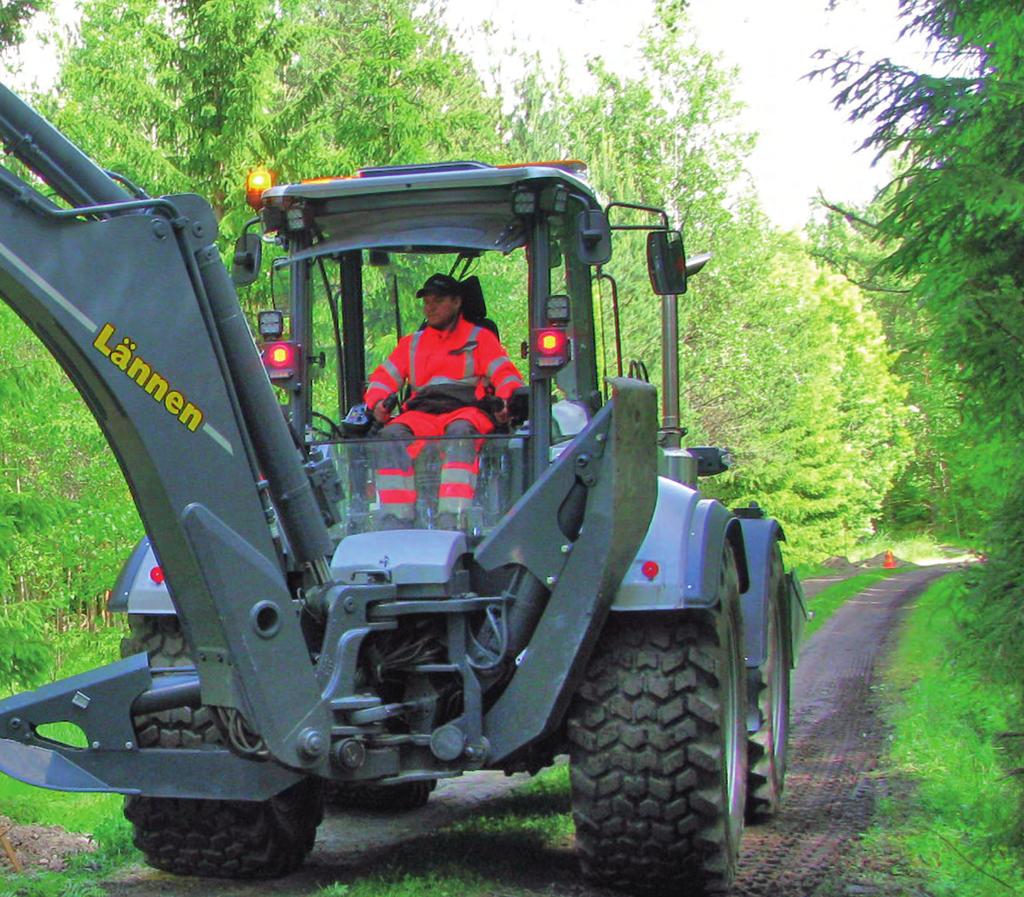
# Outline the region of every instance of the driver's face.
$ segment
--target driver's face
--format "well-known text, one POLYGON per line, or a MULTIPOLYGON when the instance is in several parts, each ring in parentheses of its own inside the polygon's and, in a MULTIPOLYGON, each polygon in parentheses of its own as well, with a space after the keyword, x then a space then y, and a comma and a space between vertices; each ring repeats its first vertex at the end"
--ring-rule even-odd
POLYGON ((456 296, 436 294, 428 294, 423 297, 424 309, 424 315, 429 326, 439 329, 446 329, 454 323, 461 309, 461 298, 456 296))

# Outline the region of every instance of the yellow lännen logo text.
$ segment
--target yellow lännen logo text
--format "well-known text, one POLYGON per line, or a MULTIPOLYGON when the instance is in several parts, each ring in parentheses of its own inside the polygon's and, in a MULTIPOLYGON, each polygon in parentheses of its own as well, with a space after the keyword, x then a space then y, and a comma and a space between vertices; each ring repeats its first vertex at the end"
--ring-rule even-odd
POLYGON ((127 336, 112 347, 110 341, 116 332, 113 324, 105 323, 92 343, 94 347, 114 365, 191 431, 196 431, 202 423, 204 415, 200 408, 188 401, 181 391, 171 389, 168 381, 140 356, 135 354, 138 345, 127 336))

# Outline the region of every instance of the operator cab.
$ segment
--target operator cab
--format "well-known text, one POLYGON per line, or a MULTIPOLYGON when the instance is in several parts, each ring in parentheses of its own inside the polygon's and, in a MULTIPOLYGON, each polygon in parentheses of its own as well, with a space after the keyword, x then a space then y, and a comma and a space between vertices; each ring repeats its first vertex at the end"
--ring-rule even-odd
MULTIPOLYGON (((464 317, 482 326, 493 327, 527 385, 511 400, 511 424, 475 440, 479 469, 473 504, 456 525, 474 542, 490 531, 604 401, 597 374, 590 266, 602 261, 600 204, 582 177, 580 162, 499 168, 470 162, 360 170, 356 177, 324 179, 266 189, 255 197, 264 238, 277 247, 264 288, 268 307, 258 318, 265 368, 279 390, 292 430, 314 464, 337 471, 337 487, 325 512, 338 538, 380 528, 383 515, 373 472, 387 466, 384 454, 395 441, 379 438, 360 409, 369 374, 392 352, 400 337, 423 326, 423 307, 415 292, 434 273, 448 274, 462 283, 464 317)), ((416 528, 439 529, 437 506, 438 479, 446 438, 427 439, 416 459, 416 528)), ((259 248, 248 233, 240 241, 236 261, 255 250, 257 270, 259 248)))

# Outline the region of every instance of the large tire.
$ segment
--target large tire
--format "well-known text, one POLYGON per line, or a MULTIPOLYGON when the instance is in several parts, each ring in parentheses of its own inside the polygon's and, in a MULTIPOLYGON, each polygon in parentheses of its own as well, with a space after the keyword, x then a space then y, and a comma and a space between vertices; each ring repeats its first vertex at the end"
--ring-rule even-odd
MULTIPOLYGON (((195 748, 205 744, 223 744, 223 739, 209 707, 179 708, 169 711, 136 715, 133 720, 139 747, 184 748, 195 748)), ((121 656, 126 657, 145 651, 149 657, 150 668, 154 670, 194 666, 177 618, 172 615, 129 615, 130 634, 121 641, 121 656)))
POLYGON ((763 664, 750 672, 748 687, 756 696, 760 722, 760 728, 748 737, 748 784, 747 817, 748 823, 763 820, 777 813, 782 799, 787 762, 790 702, 790 676, 791 662, 786 635, 789 623, 786 617, 785 580, 781 553, 777 545, 773 549, 770 565, 768 605, 766 609, 767 637, 767 653, 763 664))
MULTIPOLYGON (((265 879, 279 877, 298 869, 313 846, 318 825, 323 819, 323 795, 320 780, 308 779, 263 802, 137 797, 126 797, 123 814, 134 826, 134 842, 152 867, 179 874, 229 878, 265 879)), ((139 747, 190 748, 225 743, 210 707, 199 707, 137 715, 133 720, 139 747)), ((176 616, 130 616, 131 635, 121 642, 122 657, 146 650, 153 670, 193 665, 176 616)))
POLYGON ((569 712, 568 727, 573 814, 583 874, 601 884, 647 893, 723 894, 734 877, 743 825, 746 790, 746 689, 736 564, 732 549, 726 546, 715 609, 610 619, 569 712))
POLYGON ((268 800, 259 802, 132 797, 126 798, 124 815, 134 825, 134 844, 144 853, 147 863, 156 868, 177 874, 239 879, 266 879, 280 877, 298 869, 312 849, 323 809, 322 790, 317 779, 307 779, 268 800))

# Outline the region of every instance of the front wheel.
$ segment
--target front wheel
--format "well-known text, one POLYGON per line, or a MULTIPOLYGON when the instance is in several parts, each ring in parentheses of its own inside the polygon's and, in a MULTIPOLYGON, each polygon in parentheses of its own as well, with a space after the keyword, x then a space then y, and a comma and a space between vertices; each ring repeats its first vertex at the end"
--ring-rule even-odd
MULTIPOLYGON (((227 878, 269 879, 288 874, 299 867, 313 847, 316 831, 323 817, 322 786, 318 779, 306 779, 268 800, 254 802, 204 799, 159 798, 132 796, 125 799, 124 814, 134 828, 134 842, 152 867, 179 874, 227 878)), ((224 736, 210 708, 200 706, 136 715, 133 719, 138 745, 143 748, 223 748, 224 736)), ((146 651, 153 671, 194 666, 176 616, 134 615, 130 617, 131 635, 122 641, 121 652, 123 657, 146 651)))
POLYGON ((573 813, 583 873, 599 883, 638 892, 666 894, 676 891, 694 895, 725 893, 735 874, 746 798, 746 680, 743 662, 737 567, 731 547, 725 546, 716 605, 713 609, 612 618, 594 653, 570 711, 568 726, 573 813))
POLYGON ((318 780, 308 778, 268 800, 258 802, 135 797, 126 798, 124 814, 134 827, 134 843, 144 854, 148 865, 176 874, 239 879, 269 879, 289 874, 301 866, 314 844, 317 827, 323 815, 322 789, 318 780))

